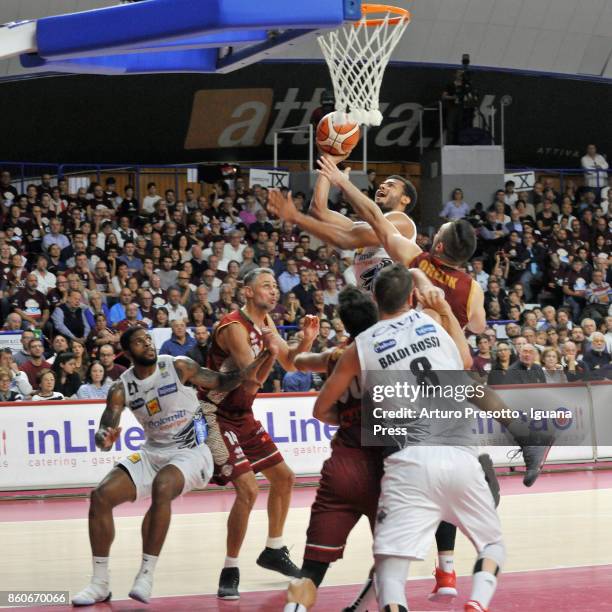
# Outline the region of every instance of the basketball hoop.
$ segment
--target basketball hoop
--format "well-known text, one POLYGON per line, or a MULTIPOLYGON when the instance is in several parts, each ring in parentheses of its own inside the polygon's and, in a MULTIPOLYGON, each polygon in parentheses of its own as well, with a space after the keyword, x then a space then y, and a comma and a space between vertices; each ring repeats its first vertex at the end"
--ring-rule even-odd
POLYGON ((336 101, 335 106, 337 116, 334 122, 338 124, 349 123, 357 123, 377 126, 383 121, 379 108, 379 96, 383 75, 392 53, 410 22, 410 12, 404 8, 378 4, 363 4, 362 9, 362 18, 359 22, 348 24, 337 30, 318 37, 318 41, 330 71, 336 101), (377 14, 381 17, 369 17, 377 14))

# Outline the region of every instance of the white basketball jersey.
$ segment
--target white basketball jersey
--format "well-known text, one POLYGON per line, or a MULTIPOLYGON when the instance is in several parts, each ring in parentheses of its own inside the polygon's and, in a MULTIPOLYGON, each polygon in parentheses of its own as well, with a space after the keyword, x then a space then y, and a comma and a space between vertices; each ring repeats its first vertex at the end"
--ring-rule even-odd
POLYGON ((353 266, 358 288, 371 292, 373 287, 373 282, 377 274, 384 268, 394 263, 384 248, 379 246, 375 247, 365 247, 357 249, 355 253, 353 266))
POLYGON ((398 434, 387 437, 384 454, 388 455, 401 449, 415 445, 436 445, 473 446, 472 422, 466 418, 455 419, 433 416, 432 408, 462 409, 460 404, 451 399, 441 399, 431 391, 446 385, 452 393, 455 384, 464 382, 463 362, 458 349, 450 336, 432 317, 421 311, 412 310, 391 319, 382 320, 358 336, 356 340, 364 392, 369 399, 377 395, 376 389, 393 389, 397 385, 406 385, 423 393, 418 398, 410 400, 400 393, 386 393, 377 399, 365 403, 370 411, 375 405, 388 413, 390 420, 383 416, 385 426, 398 427, 398 434), (407 414, 398 412, 406 408, 415 408, 414 414, 407 414), (393 415, 401 414, 399 422, 393 415))
POLYGON ((199 414, 200 406, 196 389, 182 384, 174 366, 175 357, 164 355, 158 356, 156 369, 152 375, 144 379, 136 378, 133 366, 120 375, 120 379, 124 386, 126 397, 126 404, 144 429, 146 439, 145 446, 170 446, 175 445, 182 448, 196 446, 196 433, 194 429, 194 415, 199 414))
POLYGON ((414 360, 427 361, 431 370, 463 370, 463 362, 456 346, 449 334, 432 318, 424 312, 412 310, 392 319, 381 320, 356 338, 357 348, 362 371, 375 370, 411 370, 411 365, 414 360))

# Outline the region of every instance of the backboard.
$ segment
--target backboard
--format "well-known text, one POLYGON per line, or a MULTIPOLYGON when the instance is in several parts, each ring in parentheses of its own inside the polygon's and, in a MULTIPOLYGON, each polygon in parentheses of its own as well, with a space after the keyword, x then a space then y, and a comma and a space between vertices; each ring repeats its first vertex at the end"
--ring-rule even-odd
POLYGON ((103 74, 192 73, 226 73, 271 57, 298 40, 361 18, 361 0, 188 0, 146 0, 141 2, 8 24, 0 27, 0 60, 19 55, 22 66, 42 72, 55 72, 103 74))

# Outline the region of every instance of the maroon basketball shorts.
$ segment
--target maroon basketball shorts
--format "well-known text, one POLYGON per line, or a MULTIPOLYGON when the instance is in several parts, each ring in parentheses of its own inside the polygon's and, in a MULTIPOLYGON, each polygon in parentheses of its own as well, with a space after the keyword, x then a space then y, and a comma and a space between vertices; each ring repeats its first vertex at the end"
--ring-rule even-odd
POLYGON ((227 461, 222 465, 215 465, 215 473, 212 481, 223 486, 241 475, 250 471, 261 472, 284 461, 281 453, 261 423, 255 419, 252 412, 248 412, 235 419, 229 419, 217 412, 217 419, 223 439, 229 454, 227 461))
POLYGON ((376 450, 346 447, 339 444, 333 444, 333 450, 330 458, 326 460, 322 468, 321 477, 315 500, 311 509, 304 559, 330 563, 342 558, 345 545, 349 534, 362 515, 367 516, 373 532, 377 509, 383 466, 382 454, 376 450))

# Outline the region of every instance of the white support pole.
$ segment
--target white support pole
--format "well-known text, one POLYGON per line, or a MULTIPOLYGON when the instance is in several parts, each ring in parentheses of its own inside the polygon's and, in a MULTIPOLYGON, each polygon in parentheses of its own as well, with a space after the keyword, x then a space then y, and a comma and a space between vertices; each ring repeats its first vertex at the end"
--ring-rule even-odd
POLYGON ((362 136, 363 144, 363 172, 367 172, 367 162, 368 158, 367 154, 368 140, 367 136, 368 134, 368 126, 363 124, 362 130, 363 138, 362 136))
POLYGON ((274 168, 278 168, 278 132, 276 131, 274 132, 273 141, 273 164, 274 168))

